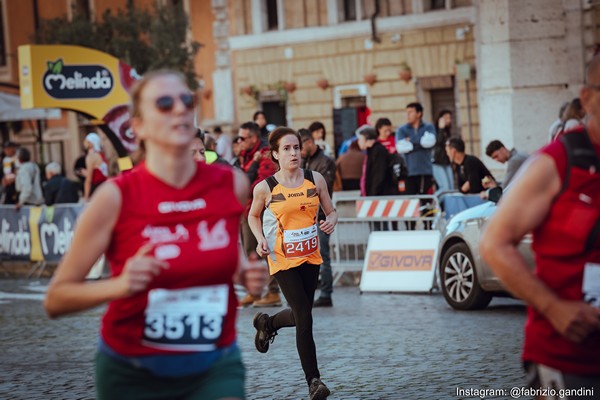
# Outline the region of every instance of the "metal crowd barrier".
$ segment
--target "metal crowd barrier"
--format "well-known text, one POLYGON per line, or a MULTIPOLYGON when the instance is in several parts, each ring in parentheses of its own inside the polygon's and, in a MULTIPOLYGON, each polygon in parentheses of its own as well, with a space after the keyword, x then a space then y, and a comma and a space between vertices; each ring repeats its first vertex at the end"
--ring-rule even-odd
POLYGON ((358 192, 335 192, 332 200, 338 215, 338 224, 330 239, 330 248, 333 283, 336 284, 346 272, 362 272, 369 236, 372 231, 387 231, 420 230, 429 229, 442 230, 444 222, 438 197, 429 195, 382 196, 378 197, 361 197, 358 192))

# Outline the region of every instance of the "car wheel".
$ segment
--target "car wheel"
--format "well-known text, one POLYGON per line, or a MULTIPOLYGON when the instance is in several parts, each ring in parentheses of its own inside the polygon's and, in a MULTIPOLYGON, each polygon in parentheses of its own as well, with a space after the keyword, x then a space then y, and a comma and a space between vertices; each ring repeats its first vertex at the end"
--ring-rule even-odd
POLYGON ((490 302, 493 296, 489 293, 484 291, 479 284, 477 274, 473 258, 466 243, 458 243, 451 246, 445 254, 440 267, 440 279, 443 293, 446 300, 449 305, 456 309, 463 310, 472 310, 485 308, 490 302))

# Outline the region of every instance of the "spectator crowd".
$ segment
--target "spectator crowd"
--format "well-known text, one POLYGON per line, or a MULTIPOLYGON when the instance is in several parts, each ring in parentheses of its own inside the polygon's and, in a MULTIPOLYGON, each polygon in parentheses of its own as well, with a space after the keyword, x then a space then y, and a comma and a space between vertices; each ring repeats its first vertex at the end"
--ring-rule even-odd
MULTIPOLYGON (((373 126, 361 125, 352 136, 337 148, 327 141, 327 129, 322 121, 315 121, 306 128, 298 131, 302 140, 302 167, 319 172, 325 178, 330 195, 337 191, 355 191, 362 196, 419 195, 472 194, 487 200, 488 189, 508 186, 529 154, 517 149, 507 147, 499 140, 493 140, 485 147, 485 154, 490 158, 507 166, 503 181, 496 179, 481 160, 474 155, 466 153, 465 143, 453 123, 453 113, 449 110, 440 111, 434 124, 423 119, 424 108, 419 102, 411 102, 406 107, 406 123, 396 128, 389 118, 379 118, 373 126)), ((64 166, 53 160, 42 166, 33 162, 29 149, 10 141, 3 146, 2 190, 2 203, 15 205, 17 210, 24 205, 50 205, 86 201, 109 176, 109 163, 102 149, 101 135, 90 131, 83 140, 83 155, 76 160, 72 170, 77 182, 66 178, 64 166)), ((269 134, 276 126, 269 124, 265 112, 257 111, 249 121, 242 123, 236 131, 225 132, 219 125, 210 132, 199 129, 191 150, 195 159, 211 164, 215 162, 229 165, 244 172, 250 183, 251 192, 257 184, 277 172, 277 167, 271 158, 268 143, 269 134)), ((561 106, 560 117, 550 127, 550 140, 554 140, 567 131, 580 126, 585 115, 578 98, 561 106)), ((332 285, 331 268, 328 250, 329 235, 319 232, 323 261, 321 273, 321 292, 314 306, 332 306, 332 285)), ((282 304, 279 287, 275 279, 271 280, 263 296, 249 295, 241 300, 241 306, 278 306, 282 304)), ((256 251, 257 242, 248 224, 248 214, 252 200, 249 196, 241 228, 242 244, 250 262, 260 261, 256 251)))

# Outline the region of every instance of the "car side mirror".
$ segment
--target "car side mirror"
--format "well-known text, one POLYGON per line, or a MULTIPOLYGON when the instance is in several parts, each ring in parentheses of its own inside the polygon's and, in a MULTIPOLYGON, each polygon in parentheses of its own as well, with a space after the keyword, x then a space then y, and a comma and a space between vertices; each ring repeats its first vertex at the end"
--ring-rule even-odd
POLYGON ((503 193, 503 191, 502 187, 498 186, 491 188, 488 191, 488 200, 494 202, 494 203, 498 203, 503 193))

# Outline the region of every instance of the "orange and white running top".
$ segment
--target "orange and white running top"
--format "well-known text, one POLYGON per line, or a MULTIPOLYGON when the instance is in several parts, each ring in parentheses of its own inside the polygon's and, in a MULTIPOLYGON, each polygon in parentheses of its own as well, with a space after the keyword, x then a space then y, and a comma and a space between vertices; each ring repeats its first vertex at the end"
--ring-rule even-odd
POLYGON ((263 232, 271 254, 267 257, 271 275, 283 270, 291 269, 305 263, 319 265, 323 262, 319 251, 318 226, 317 216, 319 208, 319 198, 312 171, 304 170, 304 180, 302 185, 296 188, 288 188, 283 186, 272 176, 265 179, 271 190, 271 199, 263 215, 263 232))

